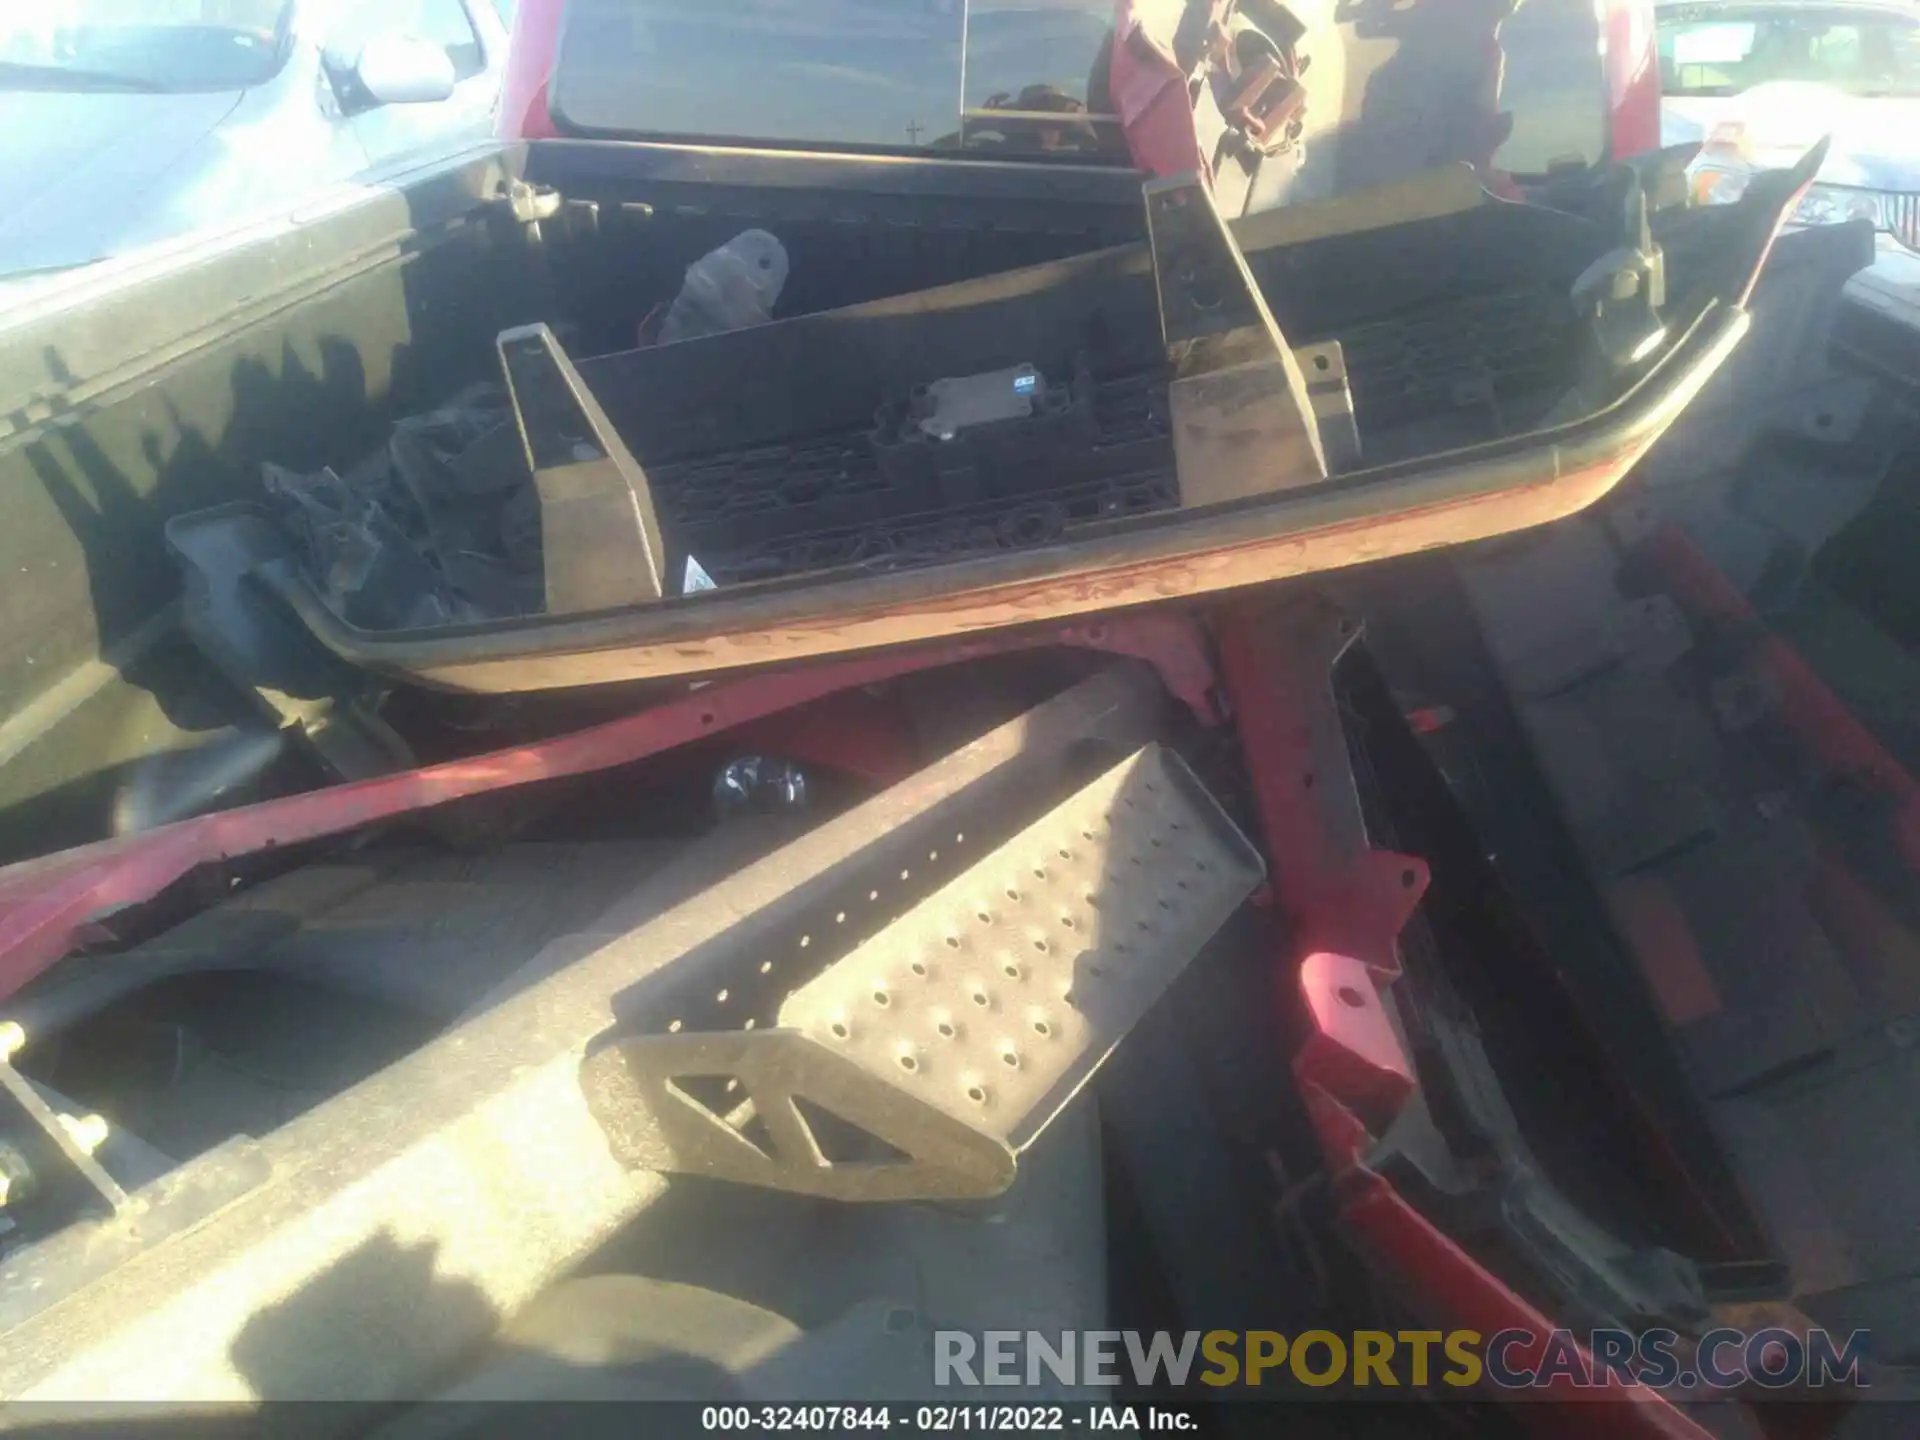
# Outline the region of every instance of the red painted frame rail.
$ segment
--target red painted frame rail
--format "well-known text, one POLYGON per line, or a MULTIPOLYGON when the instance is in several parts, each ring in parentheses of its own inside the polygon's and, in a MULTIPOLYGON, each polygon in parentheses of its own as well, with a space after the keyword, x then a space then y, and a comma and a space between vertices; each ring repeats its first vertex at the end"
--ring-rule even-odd
POLYGON ((1212 720, 1211 671, 1201 627, 1189 618, 1148 614, 1042 632, 1004 635, 928 650, 881 655, 724 681, 627 717, 557 738, 225 811, 0 869, 0 1001, 77 947, 89 921, 151 898, 198 866, 342 833, 418 810, 507 788, 603 770, 645 758, 854 688, 969 659, 1046 646, 1089 648, 1143 660, 1155 667, 1169 690, 1204 720, 1212 720))
MULTIPOLYGON (((1275 898, 1290 927, 1280 983, 1295 987, 1314 1028, 1291 1062, 1331 1176, 1338 1223, 1349 1244, 1396 1289, 1448 1330, 1523 1331, 1530 1338, 1509 1352, 1524 1363, 1542 1356, 1554 1323, 1436 1226, 1367 1161, 1379 1133, 1418 1084, 1415 1069, 1386 1016, 1379 987, 1398 975, 1396 940, 1430 882, 1426 862, 1370 845, 1332 688, 1332 668, 1357 637, 1358 625, 1321 601, 1250 604, 1224 612, 1215 628, 1223 691, 1237 720, 1243 755, 1262 820, 1275 898)), ((1543 1434, 1599 1440, 1710 1440, 1709 1433, 1659 1392, 1612 1376, 1585 1357, 1592 1388, 1574 1388, 1559 1377, 1527 1398, 1585 1403, 1522 1406, 1522 1414, 1543 1434)))

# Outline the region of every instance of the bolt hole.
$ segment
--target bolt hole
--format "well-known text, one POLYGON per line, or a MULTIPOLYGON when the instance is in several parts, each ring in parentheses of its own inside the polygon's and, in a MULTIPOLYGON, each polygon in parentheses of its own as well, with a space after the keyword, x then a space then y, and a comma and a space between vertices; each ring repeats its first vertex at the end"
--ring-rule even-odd
POLYGON ((729 1079, 726 1084, 725 1088, 725 1092, 730 1094, 736 1092, 739 1088, 739 1083, 737 1079, 729 1079))
POLYGON ((773 968, 773 963, 770 961, 763 961, 759 967, 760 973, 765 974, 771 973, 773 968))
POLYGON ((957 832, 954 838, 954 843, 959 844, 963 844, 965 840, 964 832, 957 832))
POLYGON ((701 726, 709 726, 715 723, 715 715, 710 712, 702 712, 699 718, 701 726))
POLYGON ((1063 847, 1058 850, 1058 856, 1064 860, 1070 860, 1073 858, 1072 853, 1069 849, 1063 847))
POLYGON ((911 971, 917 976, 925 977, 927 973, 927 968, 924 962, 916 960, 910 966, 911 971))
POLYGON ((1156 901, 1158 908, 1169 911, 1173 908, 1170 901, 1164 898, 1162 898, 1156 901))
POLYGON ((1033 1028, 1036 1034, 1044 1038, 1051 1036, 1051 1027, 1045 1020, 1037 1020, 1033 1022, 1033 1028))
POLYGON ((1082 830, 1081 835, 1084 840, 1091 841, 1095 838, 1093 830, 1082 830))
POLYGON ((939 1023, 937 1028, 940 1035, 946 1038, 953 1038, 956 1032, 954 1025, 950 1022, 943 1021, 939 1023))
POLYGON ((1361 992, 1353 986, 1340 986, 1335 993, 1343 1003, 1352 1008, 1365 1008, 1365 999, 1361 992))
POLYGON ((976 917, 979 922, 986 925, 992 924, 992 917, 989 912, 982 910, 975 913, 976 917))
POLYGON ((981 991, 976 991, 973 995, 973 1002, 976 1006, 984 1008, 989 1004, 989 998, 985 992, 981 991))
POLYGON ((869 903, 877 902, 878 898, 878 893, 876 889, 869 892, 869 903))
POLYGON ((1417 884, 1417 873, 1412 869, 1405 869, 1401 875, 1401 881, 1403 888, 1411 889, 1417 884))
POLYGON ((1020 1062, 1018 1054, 1012 1051, 1009 1051, 1002 1054, 1003 1064, 1010 1068, 1017 1068, 1020 1062))
POLYGON ((935 850, 928 851, 928 862, 937 862, 939 857, 939 852, 935 850))
POLYGON ((1044 867, 1036 866, 1032 872, 1035 878, 1044 881, 1047 877, 1047 873, 1044 867))
POLYGON ((839 1039, 843 1039, 847 1038, 849 1033, 848 1028, 845 1024, 836 1022, 831 1026, 831 1031, 834 1036, 839 1039))
POLYGON ((1018 979, 1020 975, 1020 971, 1018 965, 1011 963, 1007 963, 1003 968, 1003 973, 1007 978, 1014 979, 1018 979))
POLYGON ((729 997, 729 990, 722 989, 716 993, 716 1001, 721 1004, 725 1004, 729 997))
POLYGON ((835 916, 835 924, 844 924, 846 919, 846 912, 837 912, 835 916))
POLYGON ((890 1003, 890 998, 887 992, 880 990, 876 990, 873 994, 873 1000, 876 1006, 886 1008, 890 1003))
POLYGON ((986 1094, 983 1088, 978 1086, 971 1086, 967 1092, 968 1096, 974 1103, 984 1103, 986 1098, 986 1094))
POLYGON ((1190 891, 1190 884, 1184 879, 1179 879, 1175 882, 1178 889, 1182 891, 1190 891))
POLYGON ((1815 421, 1817 428, 1825 429, 1830 427, 1833 424, 1834 418, 1832 414, 1823 412, 1817 415, 1815 421))
POLYGON ((1015 889, 1010 887, 1005 892, 1006 896, 1009 900, 1017 902, 1020 898, 1019 892, 1015 889))
POLYGON ((1047 953, 1049 949, 1047 942, 1043 939, 1035 939, 1033 942, 1033 948, 1037 951, 1043 954, 1047 953))
POLYGON ((1098 977, 1104 974, 1104 969, 1099 965, 1090 963, 1087 967, 1087 971, 1090 976, 1098 977))
POLYGON ((1151 837, 1149 843, 1152 848, 1158 849, 1163 847, 1163 841, 1157 836, 1151 837))
POLYGON ((1317 778, 1313 772, 1306 772, 1303 777, 1302 784, 1304 789, 1311 790, 1314 786, 1317 778))
POLYGON ((800 939, 799 944, 800 948, 804 949, 810 946, 810 935, 803 935, 800 939))
POLYGON ((750 1016, 744 1023, 743 1030, 751 1030, 755 1028, 756 1020, 750 1016))
POLYGON ((1063 915, 1060 922, 1063 927, 1069 930, 1076 929, 1076 920, 1070 915, 1063 915))
POLYGON ((668 1033, 677 1033, 681 1031, 682 1027, 682 1022, 676 1019, 668 1024, 668 1033))
POLYGON ((950 935, 946 937, 945 943, 950 948, 960 948, 961 942, 957 936, 950 935))
POLYGON ((902 1069, 911 1072, 916 1071, 918 1067, 917 1059, 913 1055, 904 1054, 899 1057, 899 1063, 902 1069))
POLYGON ((899 879, 903 882, 910 880, 910 870, 904 869, 900 873, 899 879))

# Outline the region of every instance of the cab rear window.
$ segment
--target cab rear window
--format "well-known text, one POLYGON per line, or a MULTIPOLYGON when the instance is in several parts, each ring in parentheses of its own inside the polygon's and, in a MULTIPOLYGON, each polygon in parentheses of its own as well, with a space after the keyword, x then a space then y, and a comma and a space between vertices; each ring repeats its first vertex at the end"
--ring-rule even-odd
POLYGON ((1104 80, 1112 0, 726 0, 572 0, 565 18, 551 95, 555 117, 577 131, 722 142, 893 151, 965 151, 1126 161, 1118 123, 1095 106, 1104 80))
MULTIPOLYGON (((1105 97, 1115 0, 568 0, 549 95, 549 109, 564 129, 588 135, 726 144, 1127 163, 1126 141, 1105 97)), ((1345 188, 1389 180, 1440 162, 1430 158, 1497 111, 1508 125, 1498 162, 1525 175, 1597 159, 1605 152, 1606 89, 1595 0, 1523 0, 1494 32, 1489 7, 1451 0, 1413 6, 1386 0, 1341 0, 1329 30, 1309 37, 1309 152, 1336 164, 1345 188)))

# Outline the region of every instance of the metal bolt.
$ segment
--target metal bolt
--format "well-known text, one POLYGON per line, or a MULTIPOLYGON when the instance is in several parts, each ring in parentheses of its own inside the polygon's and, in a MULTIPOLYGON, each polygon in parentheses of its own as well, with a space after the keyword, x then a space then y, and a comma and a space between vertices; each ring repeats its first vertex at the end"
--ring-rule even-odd
POLYGON ((90 1155, 108 1138, 109 1130, 108 1121, 96 1114, 77 1116, 62 1114, 58 1118, 77 1148, 90 1155))
POLYGON ((35 1177, 26 1157, 12 1145, 0 1141, 0 1208, 4 1208, 10 1203, 25 1200, 33 1191, 35 1177))
POLYGON ((0 1022, 0 1062, 8 1059, 26 1045, 27 1038, 24 1029, 15 1021, 0 1022))

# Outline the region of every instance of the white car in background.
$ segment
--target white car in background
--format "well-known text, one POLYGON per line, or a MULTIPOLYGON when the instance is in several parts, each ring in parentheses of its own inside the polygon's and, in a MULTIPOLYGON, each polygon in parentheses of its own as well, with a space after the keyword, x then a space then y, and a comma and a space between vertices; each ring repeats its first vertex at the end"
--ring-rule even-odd
POLYGON ((1695 199, 1706 203, 1734 200, 1757 170, 1788 166, 1824 135, 1833 141, 1828 160, 1794 218, 1798 223, 1823 223, 1865 216, 1910 247, 1920 248, 1920 7, 1906 0, 1683 0, 1656 8, 1656 42, 1662 81, 1662 143, 1700 143, 1703 148, 1691 171, 1695 199))
POLYGON ((510 0, 37 0, 0 0, 0 284, 74 269, 203 230, 235 225, 288 207, 328 186, 490 135, 505 61, 510 0))

